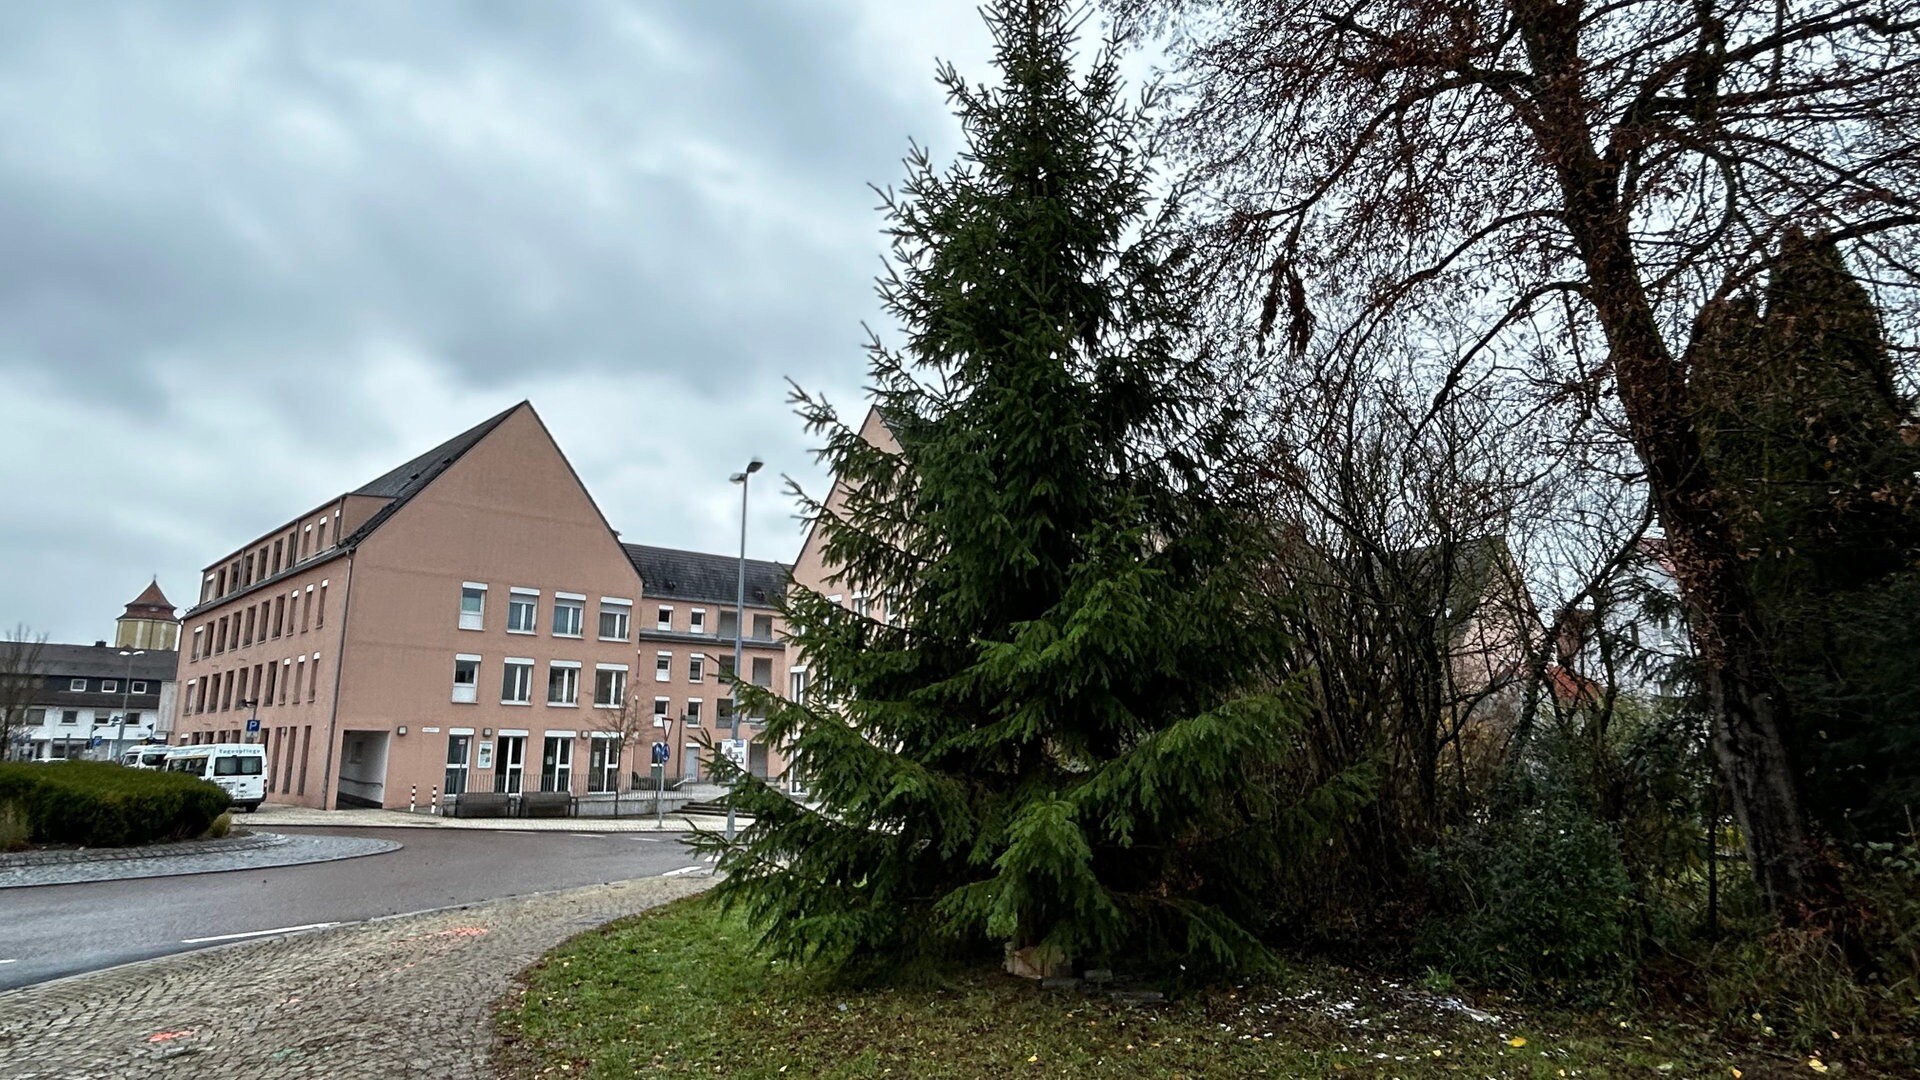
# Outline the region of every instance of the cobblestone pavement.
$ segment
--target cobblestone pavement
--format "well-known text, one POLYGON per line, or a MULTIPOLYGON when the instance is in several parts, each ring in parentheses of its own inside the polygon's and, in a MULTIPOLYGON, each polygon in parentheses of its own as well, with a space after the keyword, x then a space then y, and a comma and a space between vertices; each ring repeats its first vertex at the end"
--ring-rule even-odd
POLYGON ((338 860, 393 851, 403 845, 391 840, 352 837, 259 834, 235 839, 252 842, 218 847, 226 841, 160 845, 154 848, 100 849, 99 858, 72 859, 0 868, 0 889, 272 868, 338 860))
MULTIPOLYGON (((651 817, 633 818, 455 818, 422 811, 413 814, 403 811, 367 809, 323 810, 301 807, 265 805, 246 821, 247 826, 263 828, 309 826, 373 828, 435 828, 534 832, 656 832, 723 831, 725 817, 667 814, 661 823, 651 817)), ((752 819, 742 815, 735 816, 739 828, 751 823, 752 819)))
POLYGON ((710 879, 684 876, 610 884, 385 920, 171 956, 0 994, 0 1080, 178 1077, 211 1080, 291 1080, 295 1078, 480 1078, 489 1076, 490 1010, 516 973, 562 940, 584 929, 704 889, 710 879))

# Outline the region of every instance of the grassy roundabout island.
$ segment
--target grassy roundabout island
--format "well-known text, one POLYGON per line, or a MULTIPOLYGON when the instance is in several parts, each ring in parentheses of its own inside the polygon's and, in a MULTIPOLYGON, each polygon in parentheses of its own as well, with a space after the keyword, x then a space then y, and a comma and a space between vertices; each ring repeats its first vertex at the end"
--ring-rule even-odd
POLYGON ((698 897, 576 937, 531 968, 497 1014, 497 1063, 503 1076, 950 1077, 1322 1077, 1602 1077, 1607 1076, 1754 1077, 1820 1074, 1826 1063, 1758 1048, 1736 1052, 1683 1025, 1650 1026, 1632 1013, 1515 1013, 1502 1003, 1469 1007, 1455 998, 1331 967, 1304 968, 1263 983, 1173 995, 1166 1004, 1131 1005, 1073 990, 1048 990, 992 970, 951 971, 935 986, 855 988, 757 956, 746 927, 698 897))

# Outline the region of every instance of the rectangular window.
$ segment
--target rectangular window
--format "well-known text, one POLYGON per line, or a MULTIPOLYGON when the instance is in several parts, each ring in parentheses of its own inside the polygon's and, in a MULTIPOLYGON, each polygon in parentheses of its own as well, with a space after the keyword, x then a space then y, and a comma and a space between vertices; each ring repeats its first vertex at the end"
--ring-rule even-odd
POLYGON ((317 686, 320 668, 320 654, 316 653, 312 656, 309 680, 307 701, 312 702, 317 698, 317 686))
POLYGON ((77 724, 79 714, 77 710, 62 710, 60 723, 68 725, 77 724))
POLYGON ((615 600, 603 597, 600 602, 599 617, 599 635, 600 640, 621 641, 629 640, 631 609, 631 603, 627 601, 615 600))
POLYGON ((653 701, 653 715, 657 720, 667 718, 670 714, 671 699, 666 697, 656 697, 653 701))
POLYGON ((719 612, 718 635, 723 638, 731 638, 736 635, 738 624, 738 612, 732 608, 719 612))
POLYGON ((688 698, 685 714, 685 723, 691 727, 701 726, 702 699, 696 698, 688 698))
POLYGON ((752 637, 758 640, 769 641, 773 639, 772 616, 767 614, 754 614, 752 618, 752 637))
POLYGON ((704 673, 705 657, 699 654, 690 656, 688 663, 688 677, 690 682, 701 684, 704 680, 704 673))
POLYGON ((705 634, 705 610, 700 608, 694 608, 690 610, 689 621, 689 632, 695 634, 705 634))
POLYGON ((313 586, 309 585, 304 592, 304 600, 301 606, 301 632, 307 632, 310 626, 313 604, 313 586))
POLYGON ((483 630, 484 607, 487 587, 483 584, 467 582, 462 585, 458 628, 465 630, 483 630))
POLYGON ((622 753, 622 739, 605 733, 593 733, 590 738, 588 791, 608 793, 617 791, 622 753))
POLYGON ((326 606, 326 595, 328 582, 324 581, 320 584, 317 599, 314 625, 317 630, 324 626, 326 606))
POLYGON ((510 590, 507 629, 509 633, 520 633, 531 634, 536 632, 538 592, 515 588, 510 590))
POLYGON ((527 736, 523 733, 518 735, 500 735, 496 742, 496 768, 494 788, 496 793, 521 794, 522 788, 527 736))
POLYGON ((751 681, 753 685, 765 688, 771 688, 772 682, 772 659, 768 657, 755 657, 750 659, 751 681))
POLYGON ((278 574, 282 567, 282 561, 284 553, 284 539, 276 539, 273 550, 272 573, 278 574))
POLYGON ((666 682, 671 680, 673 654, 669 652, 658 652, 656 656, 656 669, 655 678, 657 682, 666 682))
POLYGON ((473 736, 469 734, 448 735, 448 745, 444 778, 443 795, 456 796, 466 793, 471 747, 473 736))
POLYGON ((276 639, 282 636, 285 623, 285 596, 278 596, 273 601, 274 611, 272 631, 272 637, 276 639))
POLYGON ((596 665, 594 701, 595 707, 608 708, 617 708, 625 701, 627 670, 625 666, 603 665, 596 665))
POLYGON ((720 727, 730 727, 734 712, 734 703, 732 698, 721 698, 716 703, 716 725, 720 727))
POLYGON ((85 692, 87 685, 87 680, 83 678, 70 680, 69 689, 70 692, 85 692))
POLYGON ((242 645, 249 646, 253 643, 256 623, 256 610, 250 605, 245 612, 244 631, 242 645))
POLYGON ((671 631, 673 607, 664 605, 657 608, 656 617, 656 631, 671 631))
POLYGON ((557 594, 553 610, 552 635, 560 637, 582 637, 584 597, 577 597, 564 594, 557 594))
POLYGON ((807 670, 803 668, 795 668, 790 671, 789 699, 798 703, 804 699, 807 688, 807 670))
POLYGON ((328 520, 322 519, 319 523, 316 542, 316 550, 324 550, 328 547, 327 536, 328 520))
POLYGON ((296 684, 296 680, 292 676, 291 668, 292 664, 291 660, 283 659, 281 663, 282 670, 289 671, 289 676, 281 676, 280 697, 280 704, 286 704, 292 687, 296 684))
POLYGON ((572 732, 558 735, 549 734, 544 740, 541 781, 541 791, 546 792, 569 792, 571 788, 571 766, 574 738, 572 732))
POLYGON ((101 689, 101 693, 115 693, 119 692, 119 680, 102 680, 101 689))
POLYGON ((205 637, 205 626, 193 629, 190 659, 196 661, 204 655, 205 637))
POLYGON ((503 704, 530 704, 531 680, 534 664, 531 659, 509 658, 505 662, 503 676, 501 700, 503 704))
POLYGON ((278 672, 280 665, 269 662, 266 666, 265 672, 266 676, 266 687, 265 692, 262 696, 263 704, 270 706, 274 705, 276 693, 279 682, 278 672))
POLYGON ((576 662, 553 661, 550 666, 548 695, 547 702, 550 706, 577 706, 580 668, 576 662))
POLYGON ((223 616, 217 621, 214 645, 214 653, 217 655, 225 652, 227 647, 228 616, 223 616))
POLYGON ((477 689, 481 657, 474 655, 461 654, 455 658, 451 701, 458 703, 477 703, 477 689))

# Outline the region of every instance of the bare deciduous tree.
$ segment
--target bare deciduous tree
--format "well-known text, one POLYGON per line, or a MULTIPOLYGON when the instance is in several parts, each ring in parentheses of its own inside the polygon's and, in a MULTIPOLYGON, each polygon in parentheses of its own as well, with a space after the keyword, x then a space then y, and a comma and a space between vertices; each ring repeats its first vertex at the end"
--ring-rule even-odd
POLYGON ((42 648, 46 640, 46 634, 34 634, 26 624, 20 624, 0 638, 0 760, 10 757, 44 677, 41 661, 42 648))
POLYGON ((1717 504, 1688 402, 1689 349, 1703 317, 1751 282, 1790 228, 1835 236, 1880 295, 1896 347, 1913 345, 1920 223, 1920 11, 1907 0, 1374 0, 1118 0, 1124 16, 1162 20, 1189 103, 1173 128, 1201 186, 1219 198, 1198 247, 1214 261, 1224 317, 1291 344, 1353 354, 1387 342, 1426 349, 1437 384, 1435 407, 1464 387, 1504 381, 1618 426, 1638 463, 1683 592, 1691 635, 1705 660, 1717 749, 1763 896, 1786 919, 1832 903, 1835 885, 1802 810, 1781 730, 1791 721, 1759 638, 1723 507, 1717 504))

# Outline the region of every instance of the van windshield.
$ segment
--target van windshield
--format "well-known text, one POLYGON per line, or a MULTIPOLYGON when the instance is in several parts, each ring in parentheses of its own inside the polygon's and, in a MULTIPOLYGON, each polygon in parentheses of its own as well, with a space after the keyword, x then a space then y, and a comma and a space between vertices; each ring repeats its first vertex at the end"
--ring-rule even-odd
POLYGON ((263 774, 263 758, 259 756, 223 756, 215 759, 215 776, 254 776, 263 774))

